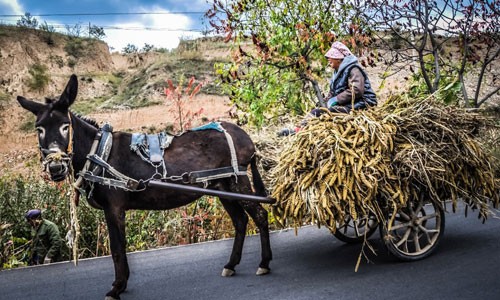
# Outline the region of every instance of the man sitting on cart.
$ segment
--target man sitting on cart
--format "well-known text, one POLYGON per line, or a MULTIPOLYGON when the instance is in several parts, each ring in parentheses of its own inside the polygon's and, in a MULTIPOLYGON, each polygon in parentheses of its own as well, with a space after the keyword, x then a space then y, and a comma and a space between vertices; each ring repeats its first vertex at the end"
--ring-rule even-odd
MULTIPOLYGON (((359 63, 357 57, 342 43, 337 41, 333 43, 331 47, 325 55, 328 59, 328 63, 334 70, 330 83, 330 91, 326 97, 328 110, 332 112, 348 113, 353 109, 365 109, 369 107, 377 105, 377 99, 375 93, 372 88, 367 74, 359 63)), ((316 108, 307 114, 299 126, 293 129, 287 128, 282 129, 277 135, 284 136, 294 134, 307 123, 307 120, 313 117, 318 117, 327 111, 321 108, 316 108)))

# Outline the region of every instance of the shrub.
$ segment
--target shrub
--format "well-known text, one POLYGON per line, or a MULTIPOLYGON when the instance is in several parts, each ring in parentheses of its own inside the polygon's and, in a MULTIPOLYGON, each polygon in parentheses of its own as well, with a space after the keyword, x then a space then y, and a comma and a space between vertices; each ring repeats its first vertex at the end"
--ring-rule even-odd
POLYGON ((41 35, 45 42, 49 45, 54 45, 55 41, 54 40, 54 33, 56 32, 54 27, 52 25, 48 25, 46 21, 42 24, 39 26, 39 28, 42 33, 42 35, 41 35))
POLYGON ((150 44, 145 43, 142 49, 140 50, 145 53, 146 53, 150 52, 154 50, 154 46, 150 44))
MULTIPOLYGON (((69 205, 70 187, 67 183, 57 184, 46 182, 40 177, 35 176, 33 171, 30 176, 13 175, 9 174, 0 176, 0 240, 0 268, 13 268, 25 265, 30 255, 28 242, 31 238, 31 229, 24 220, 24 215, 27 210, 34 208, 42 209, 43 217, 57 224, 63 237, 69 229, 70 220, 69 205)), ((230 237, 234 236, 234 230, 230 219, 225 212, 219 201, 214 197, 205 196, 194 202, 181 208, 165 211, 128 211, 126 217, 127 251, 134 251, 150 249, 165 246, 193 243, 230 237)), ((89 207, 82 195, 78 208, 78 216, 81 234, 79 242, 79 258, 85 258, 106 255, 110 254, 107 230, 103 212, 89 207)), ((253 223, 249 223, 248 233, 256 233, 256 228, 253 223)), ((66 248, 64 259, 70 259, 70 251, 66 248)))
POLYGON ((70 68, 74 68, 76 66, 77 62, 75 59, 69 58, 67 62, 67 63, 70 68))
POLYGON ((21 17, 21 19, 17 21, 17 26, 22 27, 28 28, 35 29, 38 27, 38 20, 34 17, 32 17, 30 13, 25 13, 25 15, 21 17))
POLYGON ((54 186, 47 185, 40 180, 34 177, 26 178, 19 176, 13 176, 5 175, 0 178, 0 208, 0 222, 5 228, 1 233, 2 249, 0 259, 0 268, 24 265, 29 257, 28 241, 31 239, 31 229, 24 219, 24 215, 27 210, 34 208, 42 209, 44 218, 51 220, 57 224, 62 232, 64 232, 65 224, 69 224, 64 218, 64 209, 66 209, 61 192, 54 186), (22 251, 11 251, 15 249, 19 249, 22 251))
POLYGON ((56 64, 59 68, 63 68, 64 66, 64 61, 62 57, 57 55, 50 55, 49 60, 50 58, 50 61, 56 64))
MULTIPOLYGON (((57 185, 53 183, 47 183, 39 177, 32 175, 26 177, 21 175, 3 175, 0 179, 0 224, 6 228, 0 232, 1 248, 0 255, 0 269, 25 265, 29 255, 29 248, 27 243, 31 238, 31 229, 24 220, 24 215, 27 210, 37 208, 42 210, 42 216, 58 225, 61 234, 63 238, 69 229, 69 186, 65 183, 57 185), (14 253, 12 249, 20 249, 14 253)), ((79 257, 83 258, 96 256, 98 245, 97 235, 99 226, 104 223, 103 212, 89 207, 83 200, 78 207, 78 214, 81 230, 79 257)), ((63 259, 69 259, 69 249, 64 246, 63 259)))
POLYGON ((128 54, 138 53, 139 49, 135 45, 131 44, 127 44, 122 50, 123 53, 128 54))
POLYGON ((37 64, 32 65, 28 71, 31 76, 31 78, 28 83, 28 86, 33 90, 39 91, 43 91, 48 84, 50 80, 50 76, 47 74, 47 70, 48 70, 46 66, 37 63, 37 64))
POLYGON ((35 116, 30 113, 29 116, 27 113, 27 118, 19 125, 19 129, 24 132, 33 132, 33 131, 35 127, 35 116))
POLYGON ((69 56, 71 56, 75 58, 79 58, 85 55, 85 46, 82 38, 76 37, 70 37, 67 42, 64 48, 64 49, 68 55, 69 56))
POLYGON ((0 92, 0 111, 5 109, 7 107, 10 97, 9 95, 3 92, 0 92))
POLYGON ((89 36, 94 37, 94 38, 102 40, 106 35, 104 31, 103 27, 95 26, 97 25, 93 25, 89 27, 89 36))

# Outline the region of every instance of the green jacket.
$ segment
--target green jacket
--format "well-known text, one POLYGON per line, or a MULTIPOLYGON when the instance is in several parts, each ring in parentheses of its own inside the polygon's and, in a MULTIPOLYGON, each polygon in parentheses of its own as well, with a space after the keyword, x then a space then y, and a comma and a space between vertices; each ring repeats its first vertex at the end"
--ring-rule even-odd
POLYGON ((34 263, 37 264, 43 263, 45 257, 52 259, 52 261, 57 261, 61 259, 61 250, 63 243, 63 241, 60 235, 57 225, 50 221, 44 219, 40 225, 36 230, 34 228, 34 235, 32 247, 32 258, 34 263))

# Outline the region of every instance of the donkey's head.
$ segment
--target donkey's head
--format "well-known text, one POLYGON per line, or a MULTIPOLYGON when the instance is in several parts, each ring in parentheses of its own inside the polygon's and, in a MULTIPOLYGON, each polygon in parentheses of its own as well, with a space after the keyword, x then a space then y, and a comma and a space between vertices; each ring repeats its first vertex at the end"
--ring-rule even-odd
POLYGON ((36 122, 35 124, 38 135, 38 140, 44 167, 53 181, 60 181, 64 179, 68 173, 72 154, 72 128, 69 108, 76 98, 78 87, 78 81, 76 76, 72 75, 67 84, 59 99, 47 99, 45 104, 29 100, 19 95, 17 99, 21 106, 33 113, 36 117, 36 122))

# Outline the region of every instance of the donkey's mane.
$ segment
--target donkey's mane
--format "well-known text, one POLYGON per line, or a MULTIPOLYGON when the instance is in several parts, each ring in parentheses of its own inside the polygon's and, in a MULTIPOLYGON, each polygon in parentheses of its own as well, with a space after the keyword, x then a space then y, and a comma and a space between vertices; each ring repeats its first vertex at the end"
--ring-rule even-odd
POLYGON ((72 111, 72 114, 76 116, 76 117, 89 124, 98 129, 100 128, 100 127, 96 120, 90 118, 86 116, 83 116, 79 114, 72 111))

